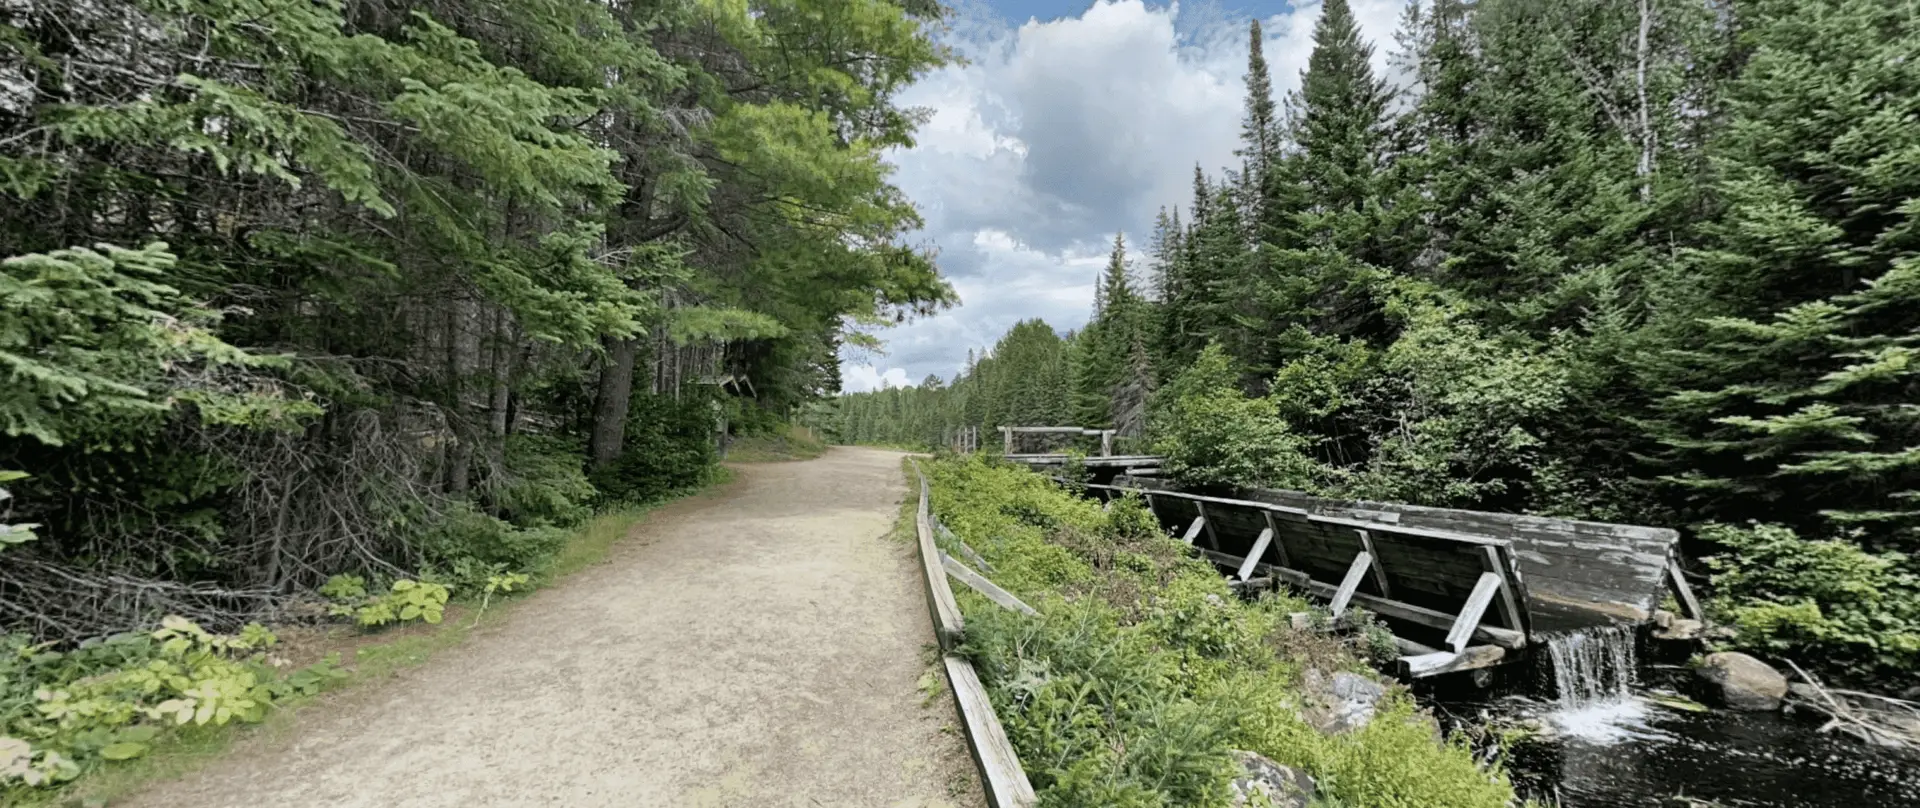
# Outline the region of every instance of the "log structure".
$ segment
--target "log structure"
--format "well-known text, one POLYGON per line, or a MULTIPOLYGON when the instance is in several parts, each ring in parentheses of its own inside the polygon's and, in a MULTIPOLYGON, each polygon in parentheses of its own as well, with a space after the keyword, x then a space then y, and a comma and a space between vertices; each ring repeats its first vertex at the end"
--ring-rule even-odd
MULTIPOLYGON (((1120 474, 1109 483, 1068 483, 1101 500, 1138 495, 1164 527, 1225 570, 1242 589, 1262 580, 1280 582, 1327 601, 1335 617, 1349 608, 1364 608, 1386 619, 1403 648, 1402 673, 1414 678, 1482 668, 1517 660, 1543 633, 1607 623, 1647 621, 1667 587, 1672 587, 1686 612, 1696 610, 1672 562, 1677 533, 1667 529, 1325 498, 1290 491, 1246 490, 1231 498, 1197 494, 1160 479, 1120 474)), ((1046 472, 1049 462, 1028 462, 1046 472)))

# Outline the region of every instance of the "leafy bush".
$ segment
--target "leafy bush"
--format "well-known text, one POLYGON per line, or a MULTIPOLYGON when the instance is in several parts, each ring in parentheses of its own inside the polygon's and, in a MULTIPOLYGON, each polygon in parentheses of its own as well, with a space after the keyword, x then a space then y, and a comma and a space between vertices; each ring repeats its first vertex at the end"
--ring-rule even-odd
POLYGON ((1804 540, 1788 527, 1768 524, 1741 526, 1711 524, 1701 527, 1700 536, 1725 550, 1706 560, 1714 572, 1715 608, 1738 632, 1736 640, 1741 646, 1775 656, 1790 656, 1834 672, 1869 677, 1879 673, 1894 675, 1920 667, 1920 574, 1910 557, 1899 553, 1872 554, 1843 539, 1804 540))
POLYGON ((1154 426, 1156 452, 1165 456, 1168 471, 1179 480, 1193 484, 1314 489, 1325 470, 1306 453, 1306 441, 1291 430, 1272 400, 1246 397, 1239 389, 1230 359, 1218 345, 1209 345, 1194 362, 1160 393, 1154 426))
POLYGON ((539 569, 556 554, 568 536, 562 529, 543 527, 521 529, 481 512, 469 503, 457 501, 445 511, 442 519, 427 530, 420 543, 429 566, 460 589, 470 589, 485 581, 488 576, 503 570, 525 571, 539 569))
POLYGON ((265 663, 264 652, 278 641, 271 631, 251 624, 235 635, 214 634, 183 618, 170 616, 153 632, 124 634, 84 643, 63 652, 20 635, 0 636, 0 803, 13 789, 57 786, 107 762, 141 757, 165 730, 184 725, 206 726, 258 722, 277 701, 313 693, 342 676, 333 659, 280 678, 265 663))
POLYGON ((505 475, 491 483, 489 493, 493 502, 509 522, 522 527, 570 527, 591 517, 598 493, 586 475, 583 464, 584 450, 578 441, 537 435, 514 435, 507 438, 505 450, 505 475))
POLYGON ((677 399, 668 396, 634 395, 621 455, 607 466, 591 474, 592 483, 607 499, 637 503, 653 502, 706 482, 718 458, 714 439, 716 423, 711 398, 690 394, 677 399))
POLYGON ((342 576, 331 578, 319 592, 335 601, 328 611, 335 616, 352 618, 361 628, 373 628, 395 623, 418 621, 434 624, 441 622, 449 595, 448 587, 439 584, 403 579, 393 581, 387 593, 375 596, 367 593, 365 581, 357 576, 342 576))
POLYGON ((1394 808, 1506 808, 1514 798, 1504 774, 1482 768, 1464 745, 1434 742, 1434 725, 1402 692, 1392 695, 1366 729, 1344 736, 1326 736, 1299 718, 1301 675, 1306 668, 1364 670, 1364 666, 1312 632, 1293 632, 1286 615, 1307 607, 1301 600, 1270 596, 1249 604, 1233 596, 1223 577, 1162 531, 1136 498, 1123 498, 1106 512, 1028 472, 968 458, 935 462, 929 468, 935 512, 994 566, 993 579, 1037 608, 1038 618, 1003 610, 968 590, 958 592, 968 625, 962 652, 973 659, 1044 806, 1222 806, 1234 768, 1230 750, 1252 750, 1315 776, 1330 804, 1394 808), (1318 655, 1292 653, 1317 642, 1318 655))

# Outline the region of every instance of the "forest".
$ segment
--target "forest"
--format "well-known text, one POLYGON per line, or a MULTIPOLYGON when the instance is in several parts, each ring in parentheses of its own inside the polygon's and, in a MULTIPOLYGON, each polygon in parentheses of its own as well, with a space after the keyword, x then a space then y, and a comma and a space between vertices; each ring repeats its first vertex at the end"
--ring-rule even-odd
POLYGON ((569 529, 609 503, 644 502, 704 481, 714 464, 717 423, 741 432, 772 429, 793 406, 838 390, 837 351, 847 324, 892 322, 954 302, 928 253, 905 244, 919 215, 890 181, 886 150, 908 145, 921 115, 896 103, 897 91, 950 57, 932 38, 936 4, 885 0, 606 3, 595 0, 444 0, 399 5, 368 0, 57 0, 0 7, 0 538, 0 631, 10 649, 145 628, 164 613, 229 631, 320 585, 417 579, 456 596, 539 566, 569 529))
POLYGON ((1920 20, 1911 4, 1868 0, 1437 0, 1408 6, 1382 74, 1345 1, 1327 0, 1298 89, 1276 101, 1258 23, 1253 23, 1238 168, 1215 177, 1196 167, 1192 198, 1164 208, 1144 250, 1117 235, 1086 327, 1064 334, 1038 319, 1020 323, 950 380, 842 397, 806 408, 805 418, 844 442, 937 446, 958 426, 981 426, 984 448, 997 451, 999 425, 1094 425, 1118 429, 1125 449, 1165 454, 1169 474, 1196 485, 1289 487, 1335 496, 1678 527, 1712 585, 1714 611, 1746 648, 1798 658, 1844 680, 1910 684, 1920 660, 1920 446, 1920 331, 1920 20))

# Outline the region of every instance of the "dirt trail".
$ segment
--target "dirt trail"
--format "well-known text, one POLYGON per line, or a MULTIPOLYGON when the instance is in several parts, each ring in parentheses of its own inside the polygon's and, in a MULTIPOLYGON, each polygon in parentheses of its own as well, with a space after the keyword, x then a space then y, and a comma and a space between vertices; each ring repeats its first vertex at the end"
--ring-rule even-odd
POLYGON ((922 648, 933 639, 910 547, 885 539, 906 490, 896 453, 838 447, 817 461, 741 466, 739 479, 718 492, 667 506, 639 524, 610 560, 534 597, 466 643, 392 682, 303 714, 287 741, 257 744, 181 781, 157 785, 130 803, 142 806, 325 806, 329 808, 440 806, 671 806, 873 806, 895 808, 972 805, 964 746, 942 728, 954 713, 939 701, 927 707, 916 683, 926 670, 922 648))

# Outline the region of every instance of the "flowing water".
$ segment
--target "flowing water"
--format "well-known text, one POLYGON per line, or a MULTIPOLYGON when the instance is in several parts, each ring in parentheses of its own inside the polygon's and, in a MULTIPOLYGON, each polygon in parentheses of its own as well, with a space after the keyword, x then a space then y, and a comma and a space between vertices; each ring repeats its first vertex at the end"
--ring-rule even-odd
MULTIPOLYGON (((1638 658, 1636 633, 1629 627, 1600 627, 1551 637, 1534 676, 1539 699, 1509 698, 1492 709, 1537 727, 1540 734, 1509 748, 1508 767, 1523 793, 1562 808, 1618 808, 1624 806, 1723 806, 1727 808, 1920 808, 1920 757, 1871 748, 1839 736, 1818 734, 1817 725, 1785 715, 1688 710, 1652 686, 1662 684, 1638 658)), ((1672 685, 1684 685, 1682 672, 1674 672, 1672 685)))

